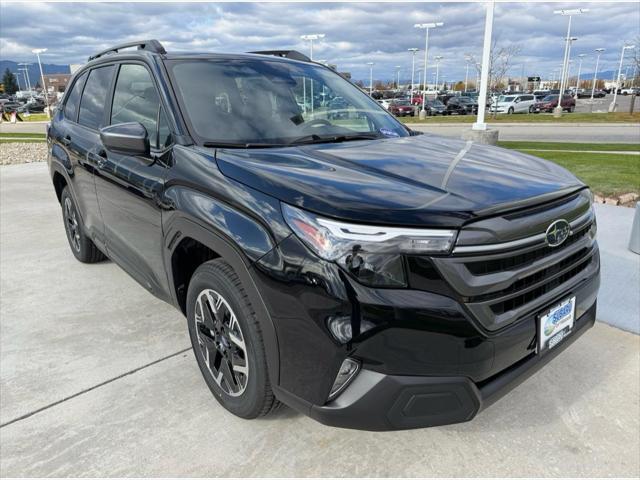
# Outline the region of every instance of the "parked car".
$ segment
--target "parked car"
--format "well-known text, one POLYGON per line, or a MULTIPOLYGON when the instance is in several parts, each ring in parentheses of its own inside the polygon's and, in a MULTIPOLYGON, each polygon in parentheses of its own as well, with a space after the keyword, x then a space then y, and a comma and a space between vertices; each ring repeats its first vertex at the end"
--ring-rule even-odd
MULTIPOLYGON (((580 99, 587 98, 591 98, 591 93, 592 93, 591 89, 580 89, 578 92, 577 97, 580 99)), ((603 98, 606 96, 606 92, 602 90, 595 90, 594 93, 594 98, 603 98)))
POLYGON ((436 115, 446 115, 446 107, 440 100, 436 99, 427 100, 426 105, 426 109, 427 115, 433 116, 436 115))
MULTIPOLYGON (((152 294, 176 307, 185 317, 196 362, 213 397, 230 412, 246 419, 265 415, 282 402, 328 425, 371 430, 404 429, 468 421, 550 361, 566 362, 568 357, 558 355, 594 324, 600 267, 592 196, 587 186, 561 166, 517 151, 414 132, 376 105, 375 101, 331 69, 290 51, 243 54, 172 54, 155 40, 116 46, 92 56, 74 75, 47 131, 48 165, 71 253, 81 262, 94 263, 109 258, 152 294), (347 122, 327 120, 320 112, 302 111, 295 99, 301 76, 309 79, 358 113, 347 122)), ((87 309, 83 290, 69 271, 64 308, 87 309)), ((533 417, 547 415, 547 405, 530 404, 533 417)), ((159 329, 163 324, 143 316, 144 328, 159 329)), ((567 375, 585 366, 575 364, 557 371, 567 375)), ((174 397, 185 393, 166 384, 174 397)))
POLYGON ((398 100, 396 99, 391 101, 389 105, 388 110, 393 115, 402 117, 405 116, 414 116, 415 111, 415 107, 407 100, 398 100))
POLYGON ((517 113, 533 113, 535 103, 536 103, 534 94, 514 94, 510 95, 503 95, 498 98, 496 103, 491 108, 491 112, 512 114, 517 113))
POLYGON ((638 87, 628 87, 621 89, 621 94, 625 96, 628 95, 640 95, 640 88, 638 87))
POLYGON ((470 97, 454 96, 455 97, 450 97, 446 103, 446 113, 449 115, 453 114, 464 115, 477 113, 478 106, 477 101, 470 97))
MULTIPOLYGON (((533 113, 548 112, 552 112, 558 105, 558 101, 559 95, 555 94, 556 95, 549 95, 539 102, 534 105, 533 109, 533 113)), ((562 100, 562 110, 569 112, 573 112, 575 109, 575 99, 570 95, 564 94, 562 100)))
POLYGON ((382 100, 377 100, 377 103, 387 110, 388 110, 390 105, 391 105, 391 100, 385 99, 380 99, 382 100))

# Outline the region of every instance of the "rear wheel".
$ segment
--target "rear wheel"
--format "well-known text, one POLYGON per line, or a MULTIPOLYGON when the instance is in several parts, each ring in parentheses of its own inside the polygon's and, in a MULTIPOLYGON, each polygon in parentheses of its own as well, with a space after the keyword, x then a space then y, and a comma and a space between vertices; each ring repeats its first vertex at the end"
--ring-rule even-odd
POLYGON ((267 414, 278 405, 271 388, 267 370, 265 349, 255 312, 239 279, 232 267, 222 259, 217 259, 201 265, 195 272, 189 285, 187 299, 187 315, 189 332, 194 353, 204 379, 217 401, 227 410, 240 417, 250 419, 267 414))
POLYGON ((530 106, 528 110, 530 114, 533 113, 534 113, 534 107, 532 106, 530 106))
POLYGON ((64 223, 68 241, 72 252, 78 261, 85 263, 95 263, 106 259, 106 257, 95 245, 90 238, 86 235, 82 221, 68 187, 64 187, 61 196, 61 203, 64 223))
POLYGON ((509 107, 508 112, 506 113, 511 114, 515 113, 514 112, 514 108, 513 107, 509 107))

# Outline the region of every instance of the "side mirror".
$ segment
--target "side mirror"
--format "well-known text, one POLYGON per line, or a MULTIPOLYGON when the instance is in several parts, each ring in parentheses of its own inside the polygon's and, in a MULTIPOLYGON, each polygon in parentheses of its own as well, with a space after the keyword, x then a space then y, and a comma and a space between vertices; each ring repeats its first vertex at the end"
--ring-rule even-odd
POLYGON ((150 147, 148 135, 146 128, 140 123, 136 122, 129 122, 112 125, 105 127, 100 130, 100 138, 105 148, 109 151, 117 153, 132 155, 149 155, 150 151, 150 147))

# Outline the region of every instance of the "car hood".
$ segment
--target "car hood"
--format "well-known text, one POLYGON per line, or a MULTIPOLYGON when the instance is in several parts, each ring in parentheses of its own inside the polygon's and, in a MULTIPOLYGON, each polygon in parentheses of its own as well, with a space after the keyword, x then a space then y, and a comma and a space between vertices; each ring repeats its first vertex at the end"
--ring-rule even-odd
POLYGON ((459 226, 471 219, 552 199, 584 187, 573 175, 557 165, 535 157, 509 150, 426 134, 408 137, 278 148, 239 150, 217 149, 216 162, 224 175, 282 201, 326 216, 359 222, 398 225, 459 226))

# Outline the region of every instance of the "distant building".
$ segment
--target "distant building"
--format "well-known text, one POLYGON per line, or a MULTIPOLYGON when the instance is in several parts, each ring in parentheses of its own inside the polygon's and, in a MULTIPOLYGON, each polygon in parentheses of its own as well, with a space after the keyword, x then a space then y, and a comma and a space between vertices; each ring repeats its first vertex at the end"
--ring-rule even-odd
POLYGON ((44 75, 45 89, 50 93, 64 92, 65 91, 71 77, 71 74, 51 74, 47 75, 44 75))

